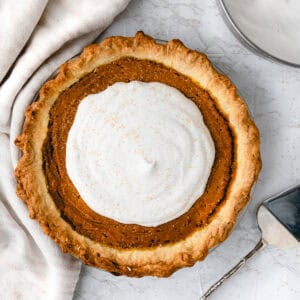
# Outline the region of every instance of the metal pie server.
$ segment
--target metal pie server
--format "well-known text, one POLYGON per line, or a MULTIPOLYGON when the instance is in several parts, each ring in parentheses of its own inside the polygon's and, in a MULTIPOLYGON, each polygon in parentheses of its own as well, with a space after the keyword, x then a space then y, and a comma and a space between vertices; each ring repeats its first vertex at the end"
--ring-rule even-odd
POLYGON ((253 250, 252 250, 244 257, 228 272, 214 284, 207 291, 200 299, 201 300, 207 299, 220 285, 244 265, 245 265, 248 260, 261 249, 267 245, 272 245, 280 248, 295 247, 300 245, 300 185, 293 187, 262 202, 257 211, 257 221, 260 232, 260 238, 253 250))

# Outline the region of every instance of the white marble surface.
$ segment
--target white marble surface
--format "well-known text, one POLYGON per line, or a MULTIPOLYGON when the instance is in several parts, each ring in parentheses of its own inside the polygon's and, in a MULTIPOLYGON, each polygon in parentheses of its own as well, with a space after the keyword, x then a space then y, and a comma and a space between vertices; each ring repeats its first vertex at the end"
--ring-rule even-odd
MULTIPOLYGON (((250 204, 243 213, 238 224, 229 238, 220 246, 213 251, 204 262, 198 263, 192 268, 187 268, 179 271, 167 279, 148 278, 136 279, 116 277, 106 272, 83 266, 74 299, 199 299, 201 294, 224 273, 253 247, 259 236, 256 226, 255 212, 259 203, 269 196, 300 182, 300 70, 272 62, 257 56, 240 44, 228 29, 220 14, 216 1, 196 0, 167 0, 133 0, 127 9, 112 25, 103 36, 116 35, 132 35, 139 29, 157 38, 166 40, 179 37, 187 46, 205 52, 214 63, 235 82, 248 105, 261 134, 261 147, 263 168, 250 204)), ((300 299, 300 248, 285 250, 268 247, 259 253, 243 268, 226 282, 212 295, 210 299, 300 299)))

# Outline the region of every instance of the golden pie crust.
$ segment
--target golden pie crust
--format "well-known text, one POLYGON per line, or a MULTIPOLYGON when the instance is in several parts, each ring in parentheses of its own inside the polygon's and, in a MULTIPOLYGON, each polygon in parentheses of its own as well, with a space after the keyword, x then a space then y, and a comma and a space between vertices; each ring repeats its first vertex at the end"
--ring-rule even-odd
MULTIPOLYGON (((238 214, 248 201, 251 188, 258 176, 261 166, 259 147, 259 133, 248 112, 246 105, 237 93, 236 88, 227 77, 217 72, 204 54, 188 49, 178 40, 173 40, 165 44, 160 44, 150 37, 138 32, 135 37, 109 37, 99 44, 86 47, 80 56, 63 64, 57 76, 43 85, 38 101, 34 103, 27 109, 23 132, 16 140, 16 145, 24 152, 15 171, 17 182, 17 194, 28 206, 30 217, 36 219, 44 230, 64 251, 82 259, 86 264, 102 268, 113 273, 136 277, 151 275, 165 277, 184 266, 192 266, 196 261, 204 259, 210 249, 227 237, 235 222, 238 214), (74 202, 75 210, 82 207, 83 217, 78 218, 79 214, 68 212, 68 206, 71 198, 61 205, 53 194, 51 168, 64 168, 64 139, 59 137, 56 144, 49 142, 51 135, 62 136, 66 133, 53 130, 53 114, 59 112, 59 106, 67 99, 67 95, 77 95, 83 88, 84 83, 107 73, 114 68, 130 69, 132 65, 135 70, 130 76, 121 77, 114 80, 125 80, 160 81, 177 87, 186 94, 198 88, 204 91, 201 95, 213 103, 221 121, 228 127, 229 134, 224 133, 224 140, 231 144, 232 162, 223 171, 230 172, 222 200, 214 204, 214 209, 210 208, 204 221, 196 226, 192 221, 185 233, 175 234, 186 220, 190 220, 193 215, 201 215, 201 197, 185 216, 160 226, 147 229, 142 226, 132 225, 124 226, 112 220, 107 220, 85 207, 83 199, 74 202), (100 226, 90 234, 84 227, 88 227, 90 217, 99 218, 100 226), (52 160, 47 159, 48 148, 57 147, 58 161, 57 165, 52 165, 52 160), (144 236, 136 244, 123 242, 125 238, 130 239, 135 234, 142 237, 144 231, 144 236), (179 76, 178 82, 185 79, 185 87, 181 87, 179 83, 175 84, 176 80, 166 79, 166 75, 179 76), (107 239, 98 238, 96 233, 102 231, 107 230, 107 239), (123 228, 123 239, 112 240, 121 229, 117 227, 123 228), (153 77, 145 76, 145 72, 153 71, 153 77), (155 241, 156 236, 160 237, 157 241, 149 244, 148 240, 155 241), (165 242, 167 235, 173 238, 165 242), (165 74, 158 77, 158 73, 165 74), (164 234, 155 233, 164 231, 164 234)), ((224 181, 216 172, 218 163, 225 161, 220 152, 219 162, 217 157, 212 172, 216 174, 214 180, 224 181)), ((91 87, 90 94, 105 88, 104 85, 96 90, 91 87)), ((84 91, 76 105, 89 91, 84 91)), ((223 141, 214 139, 216 147, 223 141)), ((68 181, 66 174, 62 182, 68 181)), ((114 83, 107 79, 107 85, 114 83)), ((211 177, 207 186, 213 181, 211 177)), ((59 189, 58 195, 63 198, 59 189)), ((201 103, 197 106, 201 109, 201 103)))

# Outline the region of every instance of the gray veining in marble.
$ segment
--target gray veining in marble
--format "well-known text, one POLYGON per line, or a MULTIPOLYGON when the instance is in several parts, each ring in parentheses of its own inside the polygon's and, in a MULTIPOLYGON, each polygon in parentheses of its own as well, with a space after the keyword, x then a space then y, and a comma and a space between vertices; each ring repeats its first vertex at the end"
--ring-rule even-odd
MULTIPOLYGON (((244 210, 234 230, 228 239, 211 253, 205 261, 197 264, 193 267, 180 270, 168 279, 148 278, 137 279, 117 277, 103 271, 83 266, 74 299, 198 299, 205 290, 253 247, 258 238, 258 232, 255 226, 255 212, 259 203, 269 196, 300 182, 300 69, 290 67, 272 62, 257 56, 240 44, 228 29, 220 14, 216 1, 193 0, 134 0, 101 37, 113 35, 132 35, 139 29, 159 39, 167 40, 173 38, 179 38, 189 47, 205 52, 215 65, 232 79, 237 86, 241 95, 246 101, 260 131, 263 168, 248 208, 244 210)), ((300 248, 285 250, 268 247, 255 257, 241 270, 227 281, 217 292, 212 295, 210 299, 300 299, 300 248)))

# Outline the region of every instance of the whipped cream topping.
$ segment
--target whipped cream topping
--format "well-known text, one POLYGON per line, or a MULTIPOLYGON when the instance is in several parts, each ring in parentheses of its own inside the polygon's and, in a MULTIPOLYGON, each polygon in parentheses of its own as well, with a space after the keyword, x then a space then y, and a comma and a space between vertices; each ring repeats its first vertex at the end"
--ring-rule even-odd
POLYGON ((214 144, 209 131, 204 123, 201 113, 195 104, 176 89, 164 84, 152 82, 148 83, 135 81, 128 83, 116 83, 100 93, 89 95, 81 101, 76 114, 74 122, 69 132, 66 148, 66 164, 68 175, 86 204, 93 210, 101 215, 125 224, 137 224, 145 226, 156 226, 167 222, 180 216, 189 210, 194 203, 203 193, 213 165, 215 153, 214 144))

